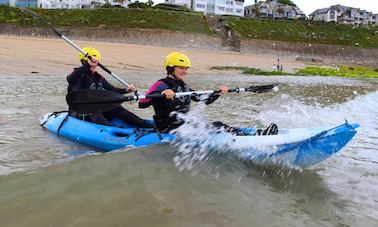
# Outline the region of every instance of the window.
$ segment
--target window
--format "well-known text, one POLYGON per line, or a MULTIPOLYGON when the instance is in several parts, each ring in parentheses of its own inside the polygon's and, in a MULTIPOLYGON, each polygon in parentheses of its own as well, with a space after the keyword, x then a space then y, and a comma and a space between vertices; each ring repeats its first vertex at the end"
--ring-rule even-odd
POLYGON ((38 5, 38 1, 36 0, 20 0, 16 1, 16 6, 19 7, 37 7, 38 5))
MULTIPOLYGON (((226 4, 231 5, 233 5, 233 1, 231 1, 227 0, 226 3, 226 4)), ((226 9, 226 11, 227 11, 227 10, 226 9)))
POLYGON ((0 0, 0 5, 9 5, 9 0, 0 0))
POLYGON ((236 11, 234 12, 238 13, 242 13, 242 10, 240 9, 236 9, 236 11))
POLYGON ((218 5, 218 10, 220 11, 224 11, 225 9, 225 7, 219 7, 218 5))
POLYGON ((197 4, 196 7, 199 8, 204 9, 205 8, 205 4, 197 4))
POLYGON ((238 5, 244 5, 244 2, 236 1, 235 0, 235 4, 238 5))
POLYGON ((231 8, 226 8, 226 12, 232 13, 233 11, 233 9, 231 8))
POLYGON ((207 10, 210 11, 214 11, 215 8, 214 5, 207 5, 207 10))

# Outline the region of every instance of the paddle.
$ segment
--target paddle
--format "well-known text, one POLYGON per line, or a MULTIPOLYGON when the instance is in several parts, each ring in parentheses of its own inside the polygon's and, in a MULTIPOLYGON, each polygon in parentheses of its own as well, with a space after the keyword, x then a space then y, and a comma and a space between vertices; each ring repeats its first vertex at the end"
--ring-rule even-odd
MULTIPOLYGON (((87 90, 82 90, 71 92, 66 96, 67 102, 71 109, 83 114, 92 113, 105 112, 114 108, 126 101, 138 100, 147 98, 148 99, 154 99, 165 98, 165 95, 161 94, 140 95, 126 96, 111 91, 101 90, 87 90)), ((245 88, 239 88, 229 89, 228 93, 251 92, 258 93, 267 92, 276 89, 276 85, 263 85, 261 86, 253 86, 245 88)), ((183 96, 192 96, 206 94, 215 94, 219 92, 219 90, 202 90, 200 91, 195 91, 175 93, 175 99, 183 96)))
MULTIPOLYGON (((20 8, 22 12, 25 12, 39 19, 40 20, 54 31, 55 34, 64 40, 73 47, 81 53, 85 55, 88 59, 92 60, 91 56, 90 56, 82 49, 66 37, 55 29, 52 25, 39 15, 36 13, 28 9, 24 8, 20 8)), ((124 81, 108 69, 104 66, 102 64, 98 63, 98 66, 104 70, 106 72, 112 76, 116 79, 121 83, 127 87, 129 87, 129 84, 124 81)))

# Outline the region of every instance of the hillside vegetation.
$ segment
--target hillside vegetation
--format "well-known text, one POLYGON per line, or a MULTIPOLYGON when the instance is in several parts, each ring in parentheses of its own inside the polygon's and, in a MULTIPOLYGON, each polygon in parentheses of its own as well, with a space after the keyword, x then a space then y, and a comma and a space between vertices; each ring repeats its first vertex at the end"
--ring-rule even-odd
MULTIPOLYGON (((31 9, 35 12, 40 15, 48 21, 54 26, 61 27, 101 27, 110 29, 115 28, 137 28, 160 29, 189 32, 195 33, 212 34, 202 14, 193 12, 172 11, 156 9, 136 9, 114 8, 103 8, 99 9, 76 9, 72 10, 66 9, 31 9)), ((33 26, 44 26, 40 21, 27 14, 22 13, 19 8, 0 6, 0 23, 8 23, 20 25, 28 27, 33 26)))
POLYGON ((228 26, 241 35, 242 38, 248 38, 270 40, 294 42, 301 42, 321 44, 326 44, 356 46, 372 48, 378 48, 378 26, 369 28, 361 27, 353 27, 349 25, 344 25, 332 23, 316 22, 299 20, 281 21, 278 20, 246 19, 235 17, 226 17, 225 20, 228 26))
MULTIPOLYGON (((42 16, 53 25, 59 27, 85 27, 83 28, 98 27, 108 29, 133 28, 160 29, 205 34, 214 34, 207 23, 206 18, 203 14, 196 12, 189 12, 159 9, 155 8, 141 9, 109 8, 103 8, 99 9, 77 9, 73 10, 65 9, 32 9, 37 13, 42 16)), ((378 48, 378 26, 369 28, 359 27, 329 23, 317 23, 308 21, 296 20, 287 21, 277 20, 248 19, 231 16, 223 16, 221 20, 229 27, 236 32, 243 38, 296 42, 356 46, 371 48, 378 48)), ((26 14, 22 13, 20 9, 6 6, 0 6, 0 23, 15 24, 27 27, 34 26, 44 26, 41 22, 26 14)))

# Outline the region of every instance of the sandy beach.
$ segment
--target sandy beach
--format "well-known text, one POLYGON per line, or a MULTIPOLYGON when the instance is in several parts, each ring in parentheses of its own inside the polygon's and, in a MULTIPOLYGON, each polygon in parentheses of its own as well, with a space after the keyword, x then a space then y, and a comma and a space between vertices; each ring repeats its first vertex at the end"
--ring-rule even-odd
MULTIPOLYGON (((149 46, 144 46, 102 42, 95 42, 72 40, 81 47, 90 46, 97 48, 102 53, 102 58, 101 63, 117 74, 121 75, 125 72, 150 72, 164 73, 162 66, 165 55, 173 51, 181 51, 188 55, 192 62, 191 74, 213 74, 220 72, 209 69, 213 66, 243 66, 259 68, 265 70, 272 70, 272 66, 277 61, 277 56, 273 55, 250 55, 233 52, 219 51, 207 51, 189 50, 149 46)), ((1 69, 1 75, 28 75, 32 73, 37 73, 43 75, 65 75, 78 65, 79 65, 78 54, 74 48, 61 39, 36 38, 5 36, 0 36, 0 50, 4 54, 0 55, 1 69)), ((305 66, 303 63, 295 61, 295 56, 291 57, 280 57, 285 72, 292 72, 305 66)))

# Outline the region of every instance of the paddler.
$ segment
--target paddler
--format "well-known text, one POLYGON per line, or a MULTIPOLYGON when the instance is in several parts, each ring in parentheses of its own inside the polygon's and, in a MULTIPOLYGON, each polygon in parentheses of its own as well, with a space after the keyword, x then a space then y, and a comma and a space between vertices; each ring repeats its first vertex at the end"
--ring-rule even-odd
MULTIPOLYGON (((154 119, 157 129, 162 132, 168 132, 179 127, 180 126, 185 123, 183 119, 177 117, 177 113, 185 113, 189 112, 191 101, 204 101, 207 105, 212 103, 222 95, 228 92, 227 86, 223 85, 218 87, 219 91, 204 98, 199 95, 186 96, 175 98, 175 92, 183 92, 194 91, 191 87, 184 82, 191 64, 190 59, 185 54, 178 52, 172 52, 165 58, 164 67, 167 73, 167 77, 159 80, 150 87, 146 94, 164 94, 166 99, 141 99, 139 103, 139 108, 146 108, 152 105, 155 112, 154 119)), ((213 123, 214 126, 218 128, 222 128, 236 135, 246 135, 241 129, 228 126, 218 121, 213 123)), ((278 130, 277 126, 275 124, 271 124, 267 129, 259 132, 258 134, 265 135, 277 134, 278 130)))
MULTIPOLYGON (((78 58, 83 65, 75 69, 71 74, 67 76, 67 80, 69 84, 68 89, 68 93, 74 91, 86 89, 99 90, 107 90, 123 94, 131 92, 135 92, 137 90, 135 86, 131 84, 126 88, 119 88, 115 87, 108 82, 104 77, 97 72, 97 65, 101 59, 101 55, 99 51, 94 48, 90 47, 86 47, 82 49, 93 59, 89 60, 87 56, 81 53, 78 58)), ((77 112, 69 111, 70 116, 80 118, 84 118, 89 121, 95 123, 110 126, 114 125, 110 122, 113 118, 117 117, 129 124, 141 128, 153 128, 154 126, 140 118, 138 116, 119 105, 119 106, 109 111, 102 113, 95 113, 83 115, 79 115, 77 112)))

